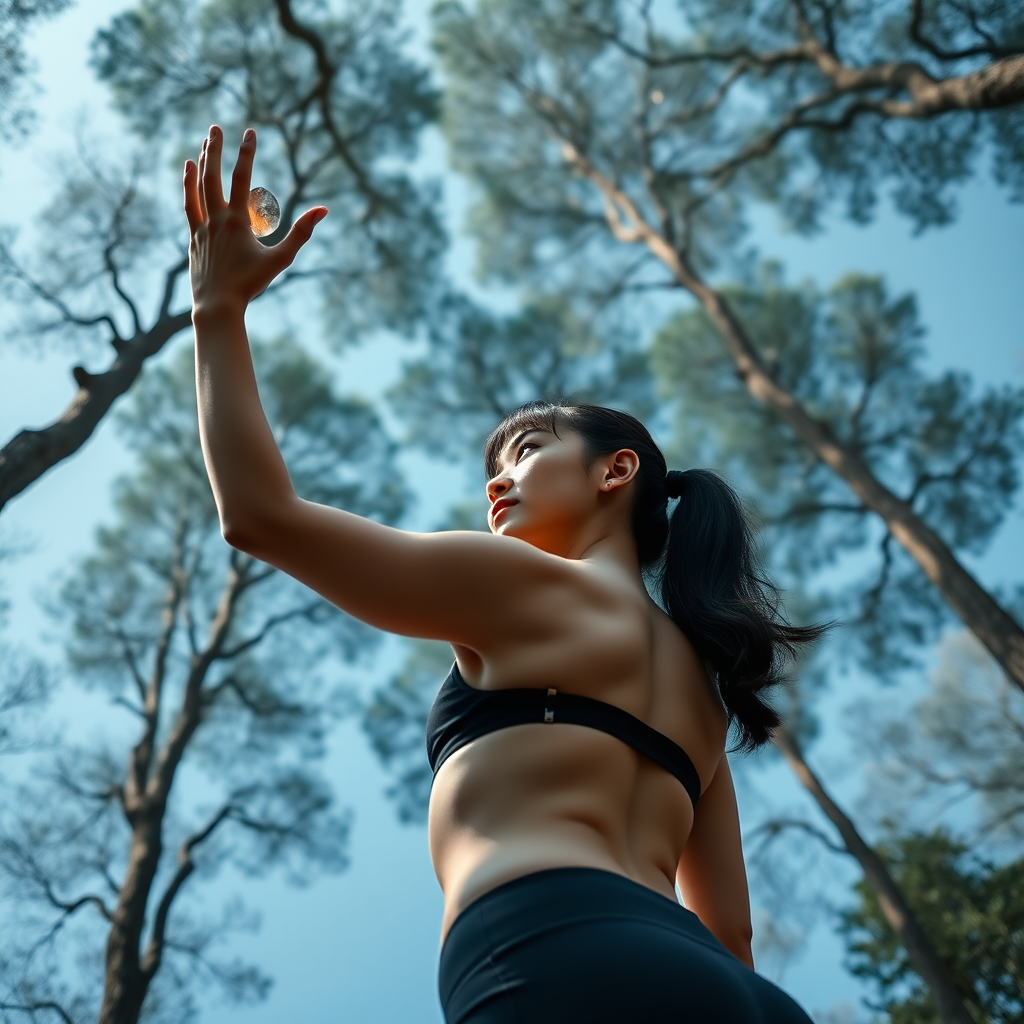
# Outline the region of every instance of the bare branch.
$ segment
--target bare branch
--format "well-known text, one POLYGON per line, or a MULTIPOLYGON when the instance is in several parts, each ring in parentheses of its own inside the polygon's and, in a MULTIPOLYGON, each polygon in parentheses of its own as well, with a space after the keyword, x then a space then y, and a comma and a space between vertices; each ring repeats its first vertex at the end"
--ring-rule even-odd
POLYGON ((757 857, 776 838, 789 830, 797 830, 809 835, 816 839, 832 852, 846 856, 851 856, 850 851, 811 823, 801 819, 779 818, 765 822, 752 831, 747 837, 750 841, 760 839, 760 843, 753 856, 757 857))
POLYGON ((796 520, 814 517, 824 513, 833 512, 856 515, 865 515, 871 511, 864 505, 859 503, 827 502, 807 502, 792 506, 783 513, 775 516, 766 516, 765 521, 773 525, 785 524, 796 520))
POLYGON ((115 348, 124 342, 111 315, 105 313, 92 316, 77 314, 57 295, 53 293, 26 271, 16 259, 5 244, 0 239, 0 260, 5 268, 33 294, 47 304, 53 307, 60 315, 60 323, 81 327, 89 327, 106 324, 110 330, 113 344, 115 348))
POLYGON ((256 646, 272 632, 278 625, 300 618, 307 618, 323 606, 323 600, 317 599, 294 609, 268 617, 262 627, 254 634, 244 640, 229 648, 224 648, 218 655, 218 660, 228 660, 234 658, 256 646))
POLYGON ((773 742, 791 768, 798 779, 839 833, 847 850, 856 858, 887 922, 907 952, 914 969, 926 984, 943 1024, 972 1024, 972 1019, 964 1005, 963 999, 932 944, 883 860, 861 835, 855 824, 831 797, 817 775, 808 764, 793 734, 781 726, 773 735, 773 742))
POLYGON ((128 187, 124 191, 114 212, 112 227, 113 233, 103 250, 103 261, 109 275, 112 288, 128 309, 132 318, 134 334, 138 335, 143 329, 136 304, 121 286, 119 269, 114 259, 114 252, 122 240, 120 228, 125 211, 135 197, 134 188, 128 187))
POLYGON ((230 567, 211 626, 207 645, 198 657, 194 657, 176 718, 166 741, 157 756, 155 766, 146 788, 145 800, 162 804, 168 797, 178 765, 191 738, 201 719, 203 704, 202 687, 210 667, 222 652, 227 635, 234 618, 239 598, 246 588, 252 585, 252 577, 247 576, 246 571, 252 561, 232 550, 230 567))
POLYGON ((317 32, 297 19, 292 9, 291 0, 275 0, 282 27, 286 33, 306 43, 313 52, 319 76, 309 95, 318 98, 325 128, 331 139, 336 152, 353 176, 359 189, 371 202, 364 219, 370 219, 378 207, 391 207, 391 201, 373 186, 361 165, 352 154, 349 142, 341 133, 335 123, 331 106, 331 89, 337 69, 330 61, 325 44, 317 32))
POLYGON ((131 773, 128 797, 130 803, 137 801, 146 790, 152 761, 154 744, 159 727, 162 695, 168 657, 178 621, 178 612, 187 584, 184 573, 186 523, 179 521, 173 545, 169 580, 161 611, 160 628, 156 641, 151 677, 145 689, 145 698, 142 714, 146 724, 141 737, 131 750, 131 773))

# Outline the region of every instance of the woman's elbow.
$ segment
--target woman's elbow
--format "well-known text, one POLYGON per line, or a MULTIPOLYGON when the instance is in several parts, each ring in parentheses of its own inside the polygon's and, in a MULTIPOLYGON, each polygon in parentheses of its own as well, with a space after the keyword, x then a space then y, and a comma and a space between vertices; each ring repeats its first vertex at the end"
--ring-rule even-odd
POLYGON ((236 519, 221 516, 220 523, 222 537, 229 546, 246 554, 256 555, 257 549, 261 546, 256 531, 251 523, 236 519))
POLYGON ((731 929, 727 935, 720 937, 720 941, 742 962, 754 970, 752 951, 752 942, 753 934, 751 924, 748 922, 731 929))
POLYGON ((262 560, 266 560, 266 555, 270 553, 273 539, 281 537, 286 531, 286 523, 279 507, 263 507, 258 509, 219 509, 219 518, 222 537, 231 547, 262 560))

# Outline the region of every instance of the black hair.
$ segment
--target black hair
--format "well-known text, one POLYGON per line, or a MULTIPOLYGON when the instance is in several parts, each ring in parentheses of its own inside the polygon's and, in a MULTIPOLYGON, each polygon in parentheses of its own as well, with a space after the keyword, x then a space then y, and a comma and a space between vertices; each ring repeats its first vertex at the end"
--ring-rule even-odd
POLYGON ((485 443, 485 465, 489 478, 497 473, 499 456, 512 437, 524 430, 569 428, 582 436, 586 462, 627 447, 639 455, 631 522, 640 565, 665 610, 689 639, 717 683, 724 704, 739 735, 738 750, 753 750, 765 744, 782 719, 765 697, 783 678, 786 662, 796 657, 801 646, 819 639, 827 625, 793 626, 780 615, 780 594, 758 565, 751 530, 738 495, 724 479, 708 469, 690 469, 667 478, 666 459, 643 424, 628 413, 593 405, 536 401, 515 409, 498 424, 485 443), (670 517, 668 513, 669 498, 680 497, 670 517))

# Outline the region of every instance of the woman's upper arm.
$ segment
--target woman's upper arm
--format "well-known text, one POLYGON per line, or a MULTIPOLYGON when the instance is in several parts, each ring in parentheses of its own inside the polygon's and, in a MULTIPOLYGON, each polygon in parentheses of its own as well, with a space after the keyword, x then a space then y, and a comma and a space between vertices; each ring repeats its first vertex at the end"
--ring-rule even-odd
POLYGON ((677 879, 684 902, 728 949, 749 966, 754 967, 750 950, 751 930, 749 898, 735 792, 727 757, 723 754, 712 781, 702 795, 696 809, 693 827, 677 868, 677 879))
POLYGON ((286 572, 356 618, 381 629, 404 635, 445 640, 478 649, 492 638, 508 638, 512 629, 541 628, 552 620, 569 573, 563 561, 520 540, 467 531, 422 534, 395 529, 332 507, 317 504, 295 497, 275 516, 275 520, 243 535, 225 534, 230 544, 286 572))

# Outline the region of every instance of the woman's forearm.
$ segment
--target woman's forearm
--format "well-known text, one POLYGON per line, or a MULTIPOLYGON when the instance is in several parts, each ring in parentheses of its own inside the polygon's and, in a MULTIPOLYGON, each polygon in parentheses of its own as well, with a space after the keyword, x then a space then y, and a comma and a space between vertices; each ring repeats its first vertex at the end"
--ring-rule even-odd
POLYGON ((244 305, 224 303, 211 308, 197 307, 193 313, 199 426, 203 454, 225 537, 236 546, 243 546, 276 519, 284 505, 294 497, 291 480, 260 401, 244 321, 244 305))
POLYGON ((245 307, 288 267, 328 210, 320 206, 307 211, 295 221, 285 238, 274 246, 263 246, 252 233, 248 208, 252 167, 256 149, 256 133, 250 129, 245 132, 234 169, 229 200, 224 197, 221 176, 223 134, 218 126, 212 126, 196 162, 186 161, 183 176, 184 211, 190 230, 189 264, 195 336, 196 378, 202 451, 216 501, 224 535, 235 546, 248 547, 271 530, 295 495, 290 478, 260 403, 244 322, 245 307))

